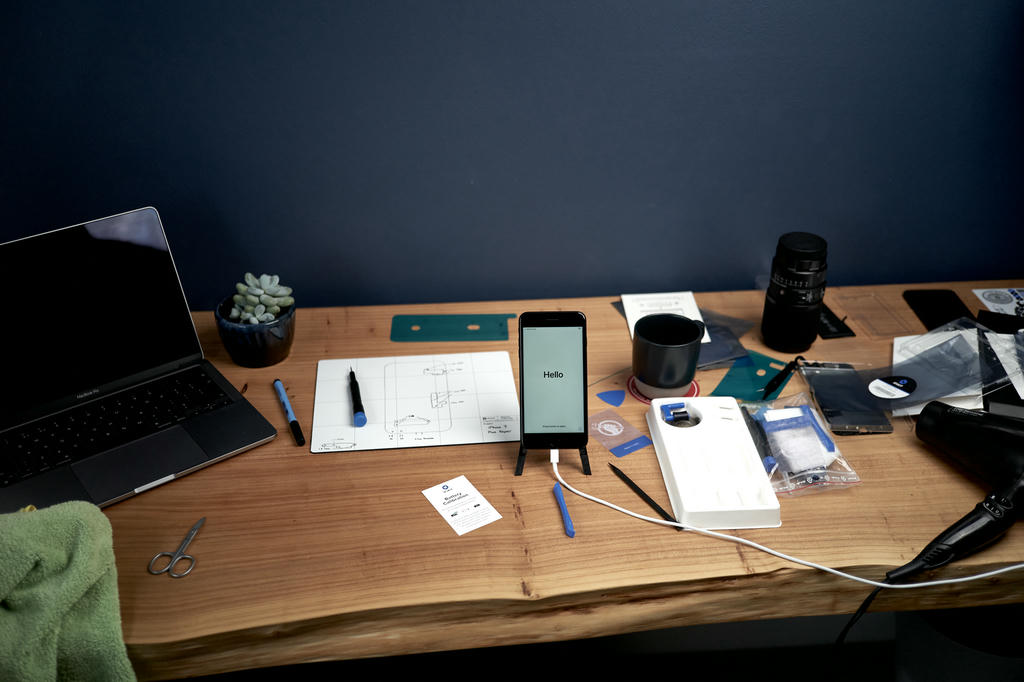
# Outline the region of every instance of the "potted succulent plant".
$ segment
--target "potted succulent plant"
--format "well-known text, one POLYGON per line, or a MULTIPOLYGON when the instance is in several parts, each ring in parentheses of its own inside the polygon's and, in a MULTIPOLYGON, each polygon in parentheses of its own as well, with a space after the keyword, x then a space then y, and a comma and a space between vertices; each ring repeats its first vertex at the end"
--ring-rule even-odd
POLYGON ((236 293, 224 299, 214 311, 220 337, 231 358, 236 364, 246 367, 262 367, 272 365, 284 359, 289 354, 294 335, 295 303, 291 288, 280 284, 280 276, 263 274, 258 278, 247 271, 242 282, 236 283, 236 293))

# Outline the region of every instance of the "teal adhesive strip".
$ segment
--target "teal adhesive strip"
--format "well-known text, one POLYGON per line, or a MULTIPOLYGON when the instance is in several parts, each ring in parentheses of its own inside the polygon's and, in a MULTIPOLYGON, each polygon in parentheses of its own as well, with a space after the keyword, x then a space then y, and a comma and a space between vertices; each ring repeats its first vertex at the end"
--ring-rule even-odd
MULTIPOLYGON (((716 388, 711 392, 711 396, 731 396, 743 401, 758 401, 766 399, 763 393, 763 388, 776 373, 785 367, 786 362, 749 350, 747 357, 736 360, 716 388)), ((774 394, 781 392, 791 377, 787 377, 785 381, 774 394)))
POLYGON ((509 339, 508 320, 517 318, 515 314, 468 314, 464 315, 393 315, 390 340, 396 342, 471 341, 504 341, 509 339))

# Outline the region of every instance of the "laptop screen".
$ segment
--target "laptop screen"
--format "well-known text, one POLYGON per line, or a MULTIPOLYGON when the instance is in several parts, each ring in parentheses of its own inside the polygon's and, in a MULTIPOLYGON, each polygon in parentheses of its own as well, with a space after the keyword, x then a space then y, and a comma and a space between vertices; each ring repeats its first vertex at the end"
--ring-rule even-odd
POLYGON ((156 372, 201 357, 202 352, 156 210, 146 208, 0 245, 0 267, 7 300, 3 328, 4 389, 1 393, 0 429, 123 387, 156 372))

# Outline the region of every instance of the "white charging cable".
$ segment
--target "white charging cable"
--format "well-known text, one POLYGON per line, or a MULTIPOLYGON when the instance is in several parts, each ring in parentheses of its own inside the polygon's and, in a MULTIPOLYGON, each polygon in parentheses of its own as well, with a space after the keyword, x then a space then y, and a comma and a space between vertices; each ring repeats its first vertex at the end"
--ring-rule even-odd
POLYGON ((1015 564, 983 573, 963 577, 904 584, 892 584, 860 577, 819 564, 788 555, 755 542, 735 536, 643 515, 633 512, 601 499, 582 492, 565 482, 558 471, 559 450, 551 449, 551 461, 555 476, 561 485, 576 495, 638 519, 662 525, 677 527, 707 536, 729 541, 753 548, 787 561, 826 572, 844 578, 875 587, 898 589, 920 588, 960 583, 992 577, 1010 571, 1024 568, 1024 563, 1015 564))

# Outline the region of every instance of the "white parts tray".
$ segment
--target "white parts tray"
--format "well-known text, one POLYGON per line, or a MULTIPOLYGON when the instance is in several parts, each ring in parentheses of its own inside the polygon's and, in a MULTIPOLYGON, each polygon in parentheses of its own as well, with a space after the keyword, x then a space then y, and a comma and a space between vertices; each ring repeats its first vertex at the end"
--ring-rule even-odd
POLYGON ((732 529, 777 527, 781 525, 780 506, 736 399, 729 397, 658 398, 652 401, 647 418, 675 518, 682 524, 705 529, 732 529), (662 406, 684 411, 690 418, 677 421, 688 425, 672 425, 662 418, 662 406))

